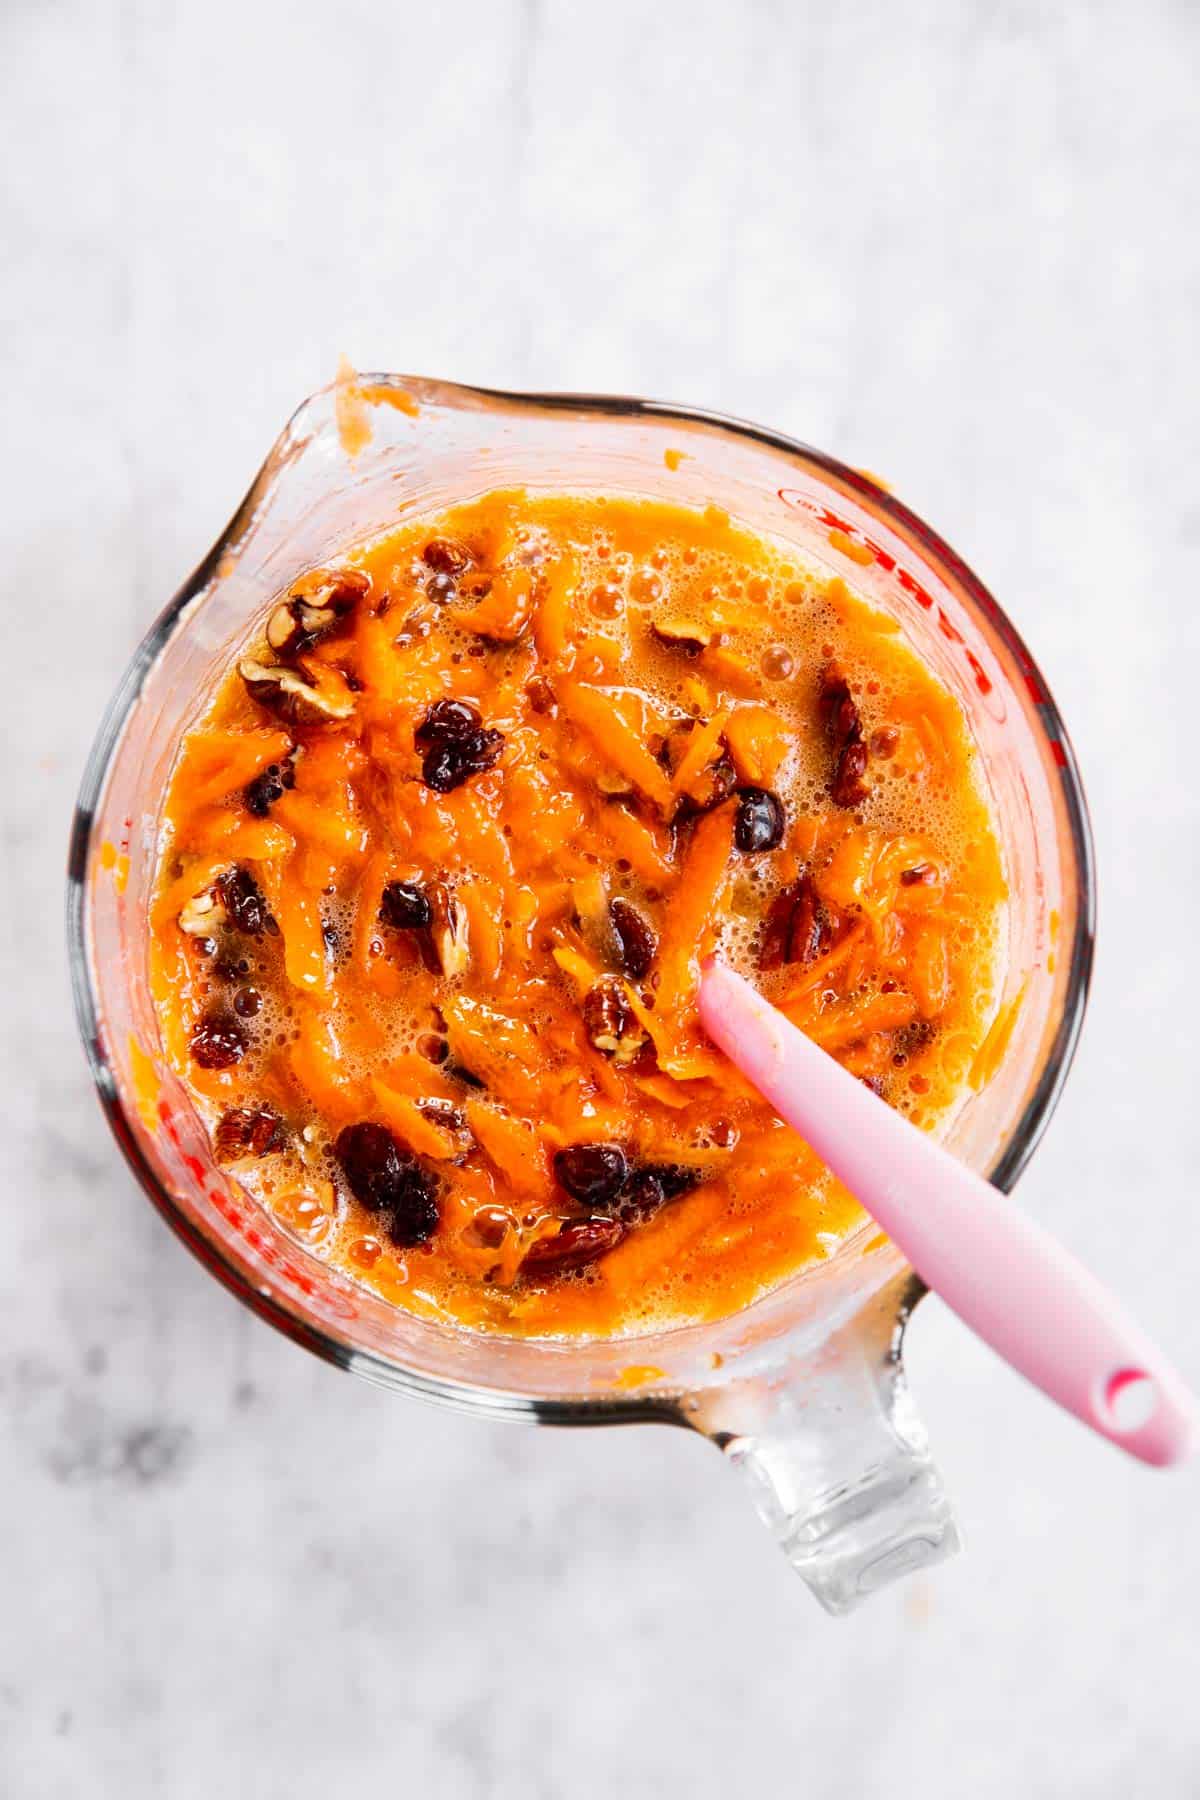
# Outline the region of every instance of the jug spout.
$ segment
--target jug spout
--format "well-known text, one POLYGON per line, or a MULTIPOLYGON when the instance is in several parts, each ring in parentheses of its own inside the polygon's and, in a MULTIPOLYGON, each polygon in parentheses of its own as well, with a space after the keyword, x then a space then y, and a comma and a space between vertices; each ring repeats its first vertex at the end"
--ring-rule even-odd
POLYGON ((951 1507, 906 1383, 901 1354, 902 1328, 919 1289, 910 1278, 877 1296, 813 1354, 762 1367, 698 1399, 692 1422, 714 1441, 749 1483, 756 1508, 788 1559, 826 1611, 842 1615, 892 1581, 952 1556, 962 1545, 951 1507))

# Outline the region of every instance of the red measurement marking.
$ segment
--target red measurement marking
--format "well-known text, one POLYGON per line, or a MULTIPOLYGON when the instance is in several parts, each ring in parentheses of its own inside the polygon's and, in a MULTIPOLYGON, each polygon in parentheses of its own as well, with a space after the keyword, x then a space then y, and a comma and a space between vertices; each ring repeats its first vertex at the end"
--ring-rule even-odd
POLYGON ((974 675, 976 687, 982 695, 990 695, 993 689, 993 683, 984 670, 979 660, 971 650, 967 649, 965 653, 966 659, 974 675))
MULTIPOLYGON (((358 1317, 358 1309, 349 1298, 336 1287, 314 1280, 297 1267, 279 1240, 261 1231, 230 1193, 217 1187, 204 1188, 205 1196, 218 1214, 282 1281, 297 1290, 313 1303, 317 1313, 349 1321, 358 1317)), ((167 1102, 160 1100, 157 1111, 165 1133, 176 1148, 183 1150, 174 1116, 167 1102)), ((204 1164, 197 1157, 187 1154, 182 1157, 183 1165, 198 1183, 203 1183, 206 1172, 204 1164)))

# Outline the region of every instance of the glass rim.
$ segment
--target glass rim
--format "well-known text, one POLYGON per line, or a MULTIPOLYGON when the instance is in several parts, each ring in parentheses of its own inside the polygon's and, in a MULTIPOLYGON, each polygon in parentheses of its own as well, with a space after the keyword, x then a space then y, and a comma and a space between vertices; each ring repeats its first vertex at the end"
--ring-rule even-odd
MULTIPOLYGON (((289 418, 224 530, 144 634, 107 705, 84 766, 72 821, 67 862, 66 933, 75 1016, 101 1107, 129 1168, 162 1217, 212 1275, 260 1317, 325 1360, 386 1386, 469 1413, 568 1425, 681 1421, 673 1395, 657 1393, 555 1399, 476 1387, 443 1379, 348 1344, 310 1321, 283 1295, 265 1291, 227 1258, 217 1240, 186 1215, 143 1152, 105 1050, 88 946, 89 872, 95 820, 125 723, 147 675, 189 606, 205 591, 224 557, 249 527, 270 488, 296 424, 315 400, 337 388, 335 381, 307 396, 289 418)), ((459 404, 477 399, 530 412, 577 412, 703 427, 789 457, 847 490, 915 546, 937 572, 946 575, 1027 677, 1035 707, 1030 726, 1040 735, 1059 778, 1076 892, 1072 935, 1061 1009, 1035 1087, 987 1177, 999 1190, 1009 1193, 1030 1160, 1061 1096, 1082 1029, 1094 952, 1096 887, 1092 833, 1077 761, 1059 709, 1024 639, 988 588, 938 532, 869 475, 806 443, 733 415, 634 396, 563 392, 525 392, 380 372, 362 373, 355 380, 459 404)), ((911 1269, 902 1301, 905 1318, 928 1289, 911 1269)))

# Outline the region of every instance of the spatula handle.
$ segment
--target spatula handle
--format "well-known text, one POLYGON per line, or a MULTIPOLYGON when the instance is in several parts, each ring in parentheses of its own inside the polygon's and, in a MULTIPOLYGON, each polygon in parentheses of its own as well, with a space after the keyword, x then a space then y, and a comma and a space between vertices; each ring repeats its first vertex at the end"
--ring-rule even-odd
POLYGON ((727 966, 715 961, 705 968, 700 991, 700 1016, 710 1037, 858 1199, 926 1282, 996 1352, 1056 1402, 1117 1446, 1148 1463, 1164 1466, 1182 1461, 1200 1445, 1200 1408, 1177 1372, 1100 1283, 1040 1226, 840 1066, 727 966))

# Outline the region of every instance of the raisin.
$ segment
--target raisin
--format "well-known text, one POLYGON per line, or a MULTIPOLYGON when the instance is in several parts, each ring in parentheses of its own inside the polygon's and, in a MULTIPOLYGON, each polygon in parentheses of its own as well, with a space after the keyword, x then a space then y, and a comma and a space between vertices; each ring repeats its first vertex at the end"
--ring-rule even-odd
POLYGON ((811 875, 805 874, 778 894, 768 910, 759 961, 762 969, 772 969, 795 963, 806 966, 818 959, 831 945, 834 934, 833 922, 821 901, 811 875))
POLYGON ((786 821, 783 804, 772 791, 757 787, 744 787, 739 791, 733 838, 738 849, 744 853, 751 854, 774 850, 782 842, 786 821))
POLYGON ((694 1189, 701 1182, 701 1171, 695 1167, 679 1164, 643 1165, 642 1172, 653 1176, 662 1187, 666 1200, 674 1199, 694 1189))
MULTIPOLYGON (((441 1059, 437 1060, 443 1060, 444 1071, 448 1076, 452 1076, 466 1086, 476 1090, 484 1090, 486 1085, 484 1080, 464 1065, 441 1059)), ((449 1045, 446 1046, 448 1056, 449 1045)), ((434 1040, 440 1042, 444 1040, 434 1040)))
POLYGON ((439 793, 449 792, 466 782, 472 775, 489 771, 498 760, 503 743, 503 734, 493 729, 480 729, 463 738, 435 745, 426 751, 422 765, 422 777, 426 786, 439 793))
POLYGON ((606 1205, 617 1199, 628 1177, 629 1165, 624 1150, 615 1143, 584 1143, 568 1146, 556 1152, 554 1158, 554 1172, 559 1183, 572 1198, 589 1205, 606 1205))
POLYGON ((247 809, 253 816, 261 818, 267 816, 272 805, 281 798, 286 788, 294 784, 294 776, 291 781, 285 780, 283 764, 271 764, 250 782, 243 789, 243 800, 247 809))
POLYGON ((260 1011, 262 1004, 262 997, 258 990, 249 985, 238 989, 233 998, 233 1008, 239 1018, 246 1019, 255 1017, 260 1011))
POLYGON ((526 1254, 521 1265, 521 1274, 541 1278, 586 1266, 615 1248, 625 1234, 625 1226, 618 1218, 602 1218, 566 1220, 557 1236, 540 1238, 526 1254))
POLYGON ((378 917, 386 925, 396 930, 416 930, 428 928, 433 916, 430 900, 422 889, 416 884, 398 881, 387 883, 382 892, 378 917))
POLYGON ((430 705, 413 736, 418 750, 465 740, 481 727, 481 715, 473 703, 460 699, 444 698, 430 705))
POLYGON ((244 1157, 261 1157, 276 1147, 282 1133, 282 1125, 277 1115, 266 1108, 230 1109, 222 1115, 214 1134, 214 1150, 219 1162, 232 1162, 244 1157))
POLYGON ((216 884, 217 891, 227 913, 230 925, 236 930, 248 936, 259 938, 273 924, 264 896, 252 874, 240 865, 219 878, 216 884))
POLYGON ((924 885, 933 885, 937 879, 937 871, 933 864, 927 863, 922 863, 904 870, 900 874, 900 883, 905 886, 924 885))
POLYGON ((335 1142, 335 1151, 353 1196, 368 1210, 385 1218, 390 1239, 400 1247, 412 1247, 429 1239, 439 1223, 439 1206, 429 1180, 416 1159, 403 1150, 383 1125, 365 1122, 343 1128, 335 1142))
POLYGON ((210 1010, 201 1017, 191 1035, 190 1052, 192 1059, 205 1070, 222 1070, 232 1067, 242 1059, 247 1049, 247 1038, 236 1020, 222 1011, 210 1010))
POLYGON ((609 915, 621 952, 621 967, 635 980, 642 980, 649 972, 658 948, 657 936, 644 916, 628 901, 619 895, 609 902, 609 915))
POLYGON ((634 1170, 621 1195, 618 1215, 627 1222, 647 1218, 657 1211, 665 1204, 666 1194, 663 1184, 656 1172, 652 1168, 644 1167, 634 1170))
POLYGON ((427 542, 422 552, 423 561, 430 568, 440 572, 456 575, 466 569, 471 560, 470 552, 462 545, 447 538, 435 538, 427 542))

